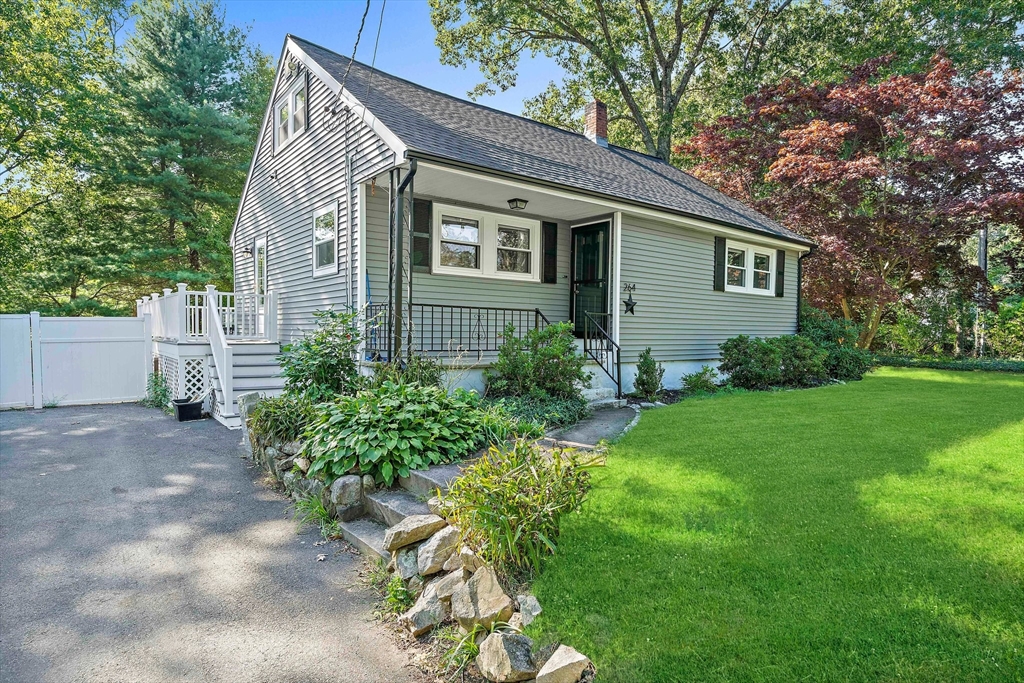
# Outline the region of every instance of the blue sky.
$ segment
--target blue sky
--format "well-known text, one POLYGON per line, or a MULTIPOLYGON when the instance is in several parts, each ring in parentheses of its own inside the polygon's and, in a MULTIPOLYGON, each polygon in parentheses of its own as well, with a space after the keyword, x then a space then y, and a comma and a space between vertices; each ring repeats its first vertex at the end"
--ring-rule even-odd
MULTIPOLYGON (((366 0, 309 1, 305 0, 220 0, 228 21, 233 24, 250 26, 250 39, 277 59, 286 33, 291 33, 345 55, 350 56, 366 0)), ((431 88, 464 98, 469 90, 483 79, 476 64, 463 69, 441 65, 426 0, 386 0, 375 65, 382 70, 431 88)), ((480 99, 480 103, 517 114, 521 113, 523 100, 544 90, 550 80, 559 80, 562 72, 552 60, 542 57, 530 59, 527 55, 521 62, 516 88, 480 99)), ((382 5, 382 0, 372 0, 356 59, 370 64, 373 52, 382 5)))

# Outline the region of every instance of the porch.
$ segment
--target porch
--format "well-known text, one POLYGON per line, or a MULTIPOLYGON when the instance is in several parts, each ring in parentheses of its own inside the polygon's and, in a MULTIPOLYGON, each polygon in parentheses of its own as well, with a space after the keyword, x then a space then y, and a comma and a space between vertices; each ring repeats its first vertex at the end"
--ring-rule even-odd
POLYGON ((284 388, 276 358, 280 353, 278 334, 277 296, 275 292, 251 293, 219 292, 210 284, 202 291, 189 291, 185 283, 178 283, 176 291, 167 288, 137 301, 138 316, 149 316, 151 322, 154 370, 164 377, 174 398, 204 399, 206 409, 219 421, 232 429, 241 426, 236 400, 240 394, 253 391, 276 395, 284 388))
POLYGON ((412 354, 432 355, 460 367, 489 365, 495 359, 507 326, 512 325, 518 337, 556 322, 571 322, 581 350, 594 365, 595 381, 621 394, 621 357, 617 336, 619 289, 615 248, 622 215, 602 201, 413 159, 406 168, 395 169, 362 186, 360 208, 365 280, 360 300, 365 306, 365 361, 399 360, 412 354))

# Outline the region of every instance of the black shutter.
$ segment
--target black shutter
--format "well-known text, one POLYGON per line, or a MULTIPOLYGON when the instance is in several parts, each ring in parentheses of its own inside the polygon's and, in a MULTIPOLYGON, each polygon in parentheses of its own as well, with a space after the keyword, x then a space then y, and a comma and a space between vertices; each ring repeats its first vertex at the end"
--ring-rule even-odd
POLYGON ((414 199, 413 204, 412 250, 413 266, 415 270, 430 271, 432 250, 430 236, 432 216, 432 201, 423 199, 414 199))
POLYGON ((542 281, 545 283, 557 283, 557 238, 558 228, 557 223, 551 222, 542 222, 543 238, 543 268, 542 281))
POLYGON ((786 252, 783 250, 777 250, 776 261, 775 286, 775 297, 784 297, 785 262, 786 260, 786 252))
POLYGON ((716 291, 725 291, 726 244, 726 238, 715 236, 714 261, 714 280, 713 289, 716 291))

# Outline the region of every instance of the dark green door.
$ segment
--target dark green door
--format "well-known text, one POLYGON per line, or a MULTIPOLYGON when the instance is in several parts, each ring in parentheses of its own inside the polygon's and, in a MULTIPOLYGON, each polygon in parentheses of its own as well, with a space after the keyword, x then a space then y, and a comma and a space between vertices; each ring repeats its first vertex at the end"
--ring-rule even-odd
POLYGON ((609 223, 606 221, 598 223, 572 228, 571 255, 571 298, 571 313, 577 336, 583 336, 586 318, 583 314, 587 311, 603 328, 608 329, 607 313, 609 271, 608 266, 609 223))

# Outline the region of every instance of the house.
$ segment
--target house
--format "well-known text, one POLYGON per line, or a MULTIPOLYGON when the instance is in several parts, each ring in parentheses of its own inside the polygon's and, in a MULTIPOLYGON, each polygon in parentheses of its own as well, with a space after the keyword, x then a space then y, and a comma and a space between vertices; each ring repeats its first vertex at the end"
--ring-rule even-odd
POLYGON ((221 305, 222 316, 274 331, 274 341, 288 342, 313 326, 313 311, 329 307, 361 309, 367 317, 364 362, 424 353, 440 356, 460 370, 463 383, 479 386, 481 369, 493 358, 508 322, 520 333, 557 321, 571 322, 593 367, 596 384, 615 392, 631 390, 637 356, 648 345, 666 368, 666 386, 678 386, 681 375, 717 361, 720 342, 739 333, 767 337, 796 331, 800 258, 812 248, 806 239, 658 159, 607 143, 607 109, 598 101, 587 106, 585 136, 445 95, 377 70, 302 39, 288 35, 232 233, 235 296, 250 302, 242 313, 221 305))

